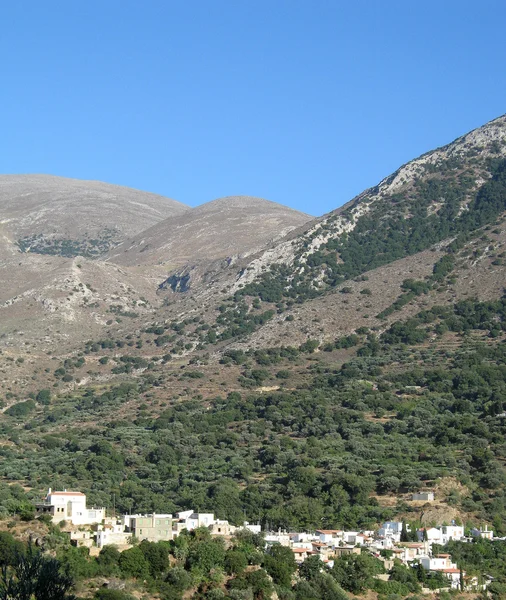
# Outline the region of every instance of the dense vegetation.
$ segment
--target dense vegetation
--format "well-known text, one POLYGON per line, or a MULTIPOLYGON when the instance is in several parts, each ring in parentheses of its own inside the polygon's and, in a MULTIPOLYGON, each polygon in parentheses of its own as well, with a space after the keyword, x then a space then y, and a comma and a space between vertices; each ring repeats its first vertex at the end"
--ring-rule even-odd
MULTIPOLYGON (((46 389, 30 406, 37 414, 31 421, 22 402, 11 407, 1 431, 15 443, 2 447, 1 477, 40 489, 48 486, 81 487, 95 503, 109 505, 114 492, 119 510, 174 512, 179 508, 209 509, 239 525, 245 518, 275 527, 297 528, 332 527, 370 527, 409 507, 383 505, 381 495, 414 491, 440 478, 454 476, 466 488, 449 490, 447 501, 480 521, 491 521, 498 532, 505 532, 506 503, 504 461, 506 457, 504 405, 506 382, 505 356, 506 299, 493 302, 462 301, 452 307, 434 308, 403 322, 395 323, 380 336, 364 333, 337 340, 324 353, 354 348, 355 357, 336 367, 312 353, 319 342, 309 342, 302 347, 226 352, 222 361, 240 367, 237 385, 247 391, 268 380, 286 381, 296 360, 309 356, 306 385, 273 392, 232 392, 204 403, 196 396, 150 412, 149 391, 160 380, 160 374, 101 390, 90 388, 49 400, 46 389), (122 420, 121 413, 131 402, 139 407, 135 417, 122 420), (440 344, 449 336, 457 336, 460 345, 451 350, 440 344)), ((189 370, 186 378, 203 378, 203 372, 189 370)))
MULTIPOLYGON (((51 525, 44 539, 45 550, 51 550, 55 557, 50 557, 31 545, 25 546, 8 533, 0 532, 0 597, 6 600, 72 600, 77 597, 71 591, 84 589, 80 583, 87 579, 96 590, 94 600, 131 600, 133 596, 119 587, 99 588, 99 578, 127 580, 129 589, 157 595, 164 600, 180 600, 191 590, 195 598, 218 600, 222 598, 268 600, 276 590, 281 598, 297 600, 345 600, 347 596, 337 581, 344 580, 350 570, 344 562, 340 569, 322 571, 323 564, 310 561, 300 569, 300 578, 296 577, 297 567, 292 550, 278 545, 266 550, 263 538, 245 531, 240 533, 227 545, 223 538, 212 538, 205 528, 183 533, 173 541, 156 543, 145 541, 121 553, 113 546, 105 546, 96 558, 89 557, 89 549, 70 546, 68 537, 56 527, 51 525)), ((373 563, 377 572, 382 572, 382 563, 370 557, 368 563, 373 563)))

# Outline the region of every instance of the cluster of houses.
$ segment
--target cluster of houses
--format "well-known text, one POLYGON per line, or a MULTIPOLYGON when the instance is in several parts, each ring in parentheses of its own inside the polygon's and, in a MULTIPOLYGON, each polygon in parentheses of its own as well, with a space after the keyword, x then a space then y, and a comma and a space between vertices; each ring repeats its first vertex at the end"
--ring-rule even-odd
POLYGON ((190 510, 173 514, 126 514, 119 517, 106 517, 106 508, 89 508, 86 504, 86 495, 80 492, 62 491, 53 491, 49 489, 44 501, 35 505, 38 515, 49 515, 54 523, 66 522, 78 528, 71 531, 71 539, 76 545, 101 548, 106 545, 115 545, 122 549, 132 546, 132 540, 169 541, 176 537, 184 530, 191 531, 200 527, 207 527, 213 535, 231 536, 241 529, 245 529, 257 534, 261 532, 261 526, 246 522, 240 527, 233 526, 226 520, 216 519, 213 513, 200 513, 190 510))
POLYGON ((395 558, 407 566, 421 565, 427 572, 439 572, 448 579, 451 588, 459 589, 463 583, 468 590, 484 589, 484 586, 479 587, 477 577, 468 578, 465 572, 458 568, 449 554, 432 553, 433 544, 444 545, 452 540, 468 542, 477 537, 494 540, 493 532, 486 527, 482 529, 472 529, 471 538, 464 536, 464 526, 454 524, 416 530, 417 542, 407 542, 401 541, 403 530, 411 534, 409 524, 393 521, 383 523, 379 529, 374 531, 319 530, 309 533, 289 533, 285 532, 267 533, 264 538, 267 545, 278 544, 290 547, 294 553, 296 562, 300 564, 314 554, 331 568, 335 559, 347 554, 360 554, 364 551, 384 560, 386 570, 393 568, 395 558))
MULTIPOLYGON (((386 569, 392 568, 395 558, 408 566, 421 565, 427 572, 438 572, 447 577, 451 588, 459 589, 464 581, 467 589, 479 589, 477 578, 467 578, 466 573, 459 569, 449 554, 432 554, 432 544, 444 545, 451 540, 469 541, 473 538, 464 536, 464 526, 455 524, 424 528, 416 531, 417 542, 401 541, 404 532, 410 532, 410 526, 397 521, 385 522, 377 531, 317 530, 313 532, 265 532, 264 539, 267 546, 278 544, 292 549, 296 562, 300 564, 310 556, 317 556, 331 568, 335 559, 347 554, 359 554, 366 551, 384 560, 386 569)), ((232 526, 228 521, 218 519, 211 513, 200 513, 189 510, 173 514, 135 514, 118 517, 106 517, 106 508, 87 508, 85 494, 78 492, 54 492, 50 489, 44 501, 36 505, 38 513, 50 515, 54 523, 66 521, 76 527, 70 533, 71 539, 76 545, 100 548, 106 545, 116 545, 120 550, 131 547, 134 540, 163 541, 172 540, 184 530, 191 531, 200 527, 207 527, 212 535, 231 536, 243 528, 259 535, 262 527, 245 522, 241 527, 232 526)), ((493 530, 485 529, 473 529, 470 534, 475 538, 494 539, 493 530)))

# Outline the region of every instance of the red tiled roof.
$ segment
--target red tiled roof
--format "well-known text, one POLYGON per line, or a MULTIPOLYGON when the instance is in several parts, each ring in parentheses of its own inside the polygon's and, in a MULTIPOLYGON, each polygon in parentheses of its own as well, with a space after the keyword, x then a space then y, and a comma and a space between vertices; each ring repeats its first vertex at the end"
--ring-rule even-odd
POLYGON ((50 496, 60 495, 69 496, 85 496, 85 494, 80 492, 73 492, 61 491, 63 492, 58 491, 56 492, 52 492, 47 495, 50 496))
POLYGON ((442 569, 443 572, 448 573, 460 573, 460 570, 456 568, 448 568, 446 569, 442 569))
POLYGON ((317 530, 316 533, 331 534, 338 533, 342 533, 342 530, 317 530))

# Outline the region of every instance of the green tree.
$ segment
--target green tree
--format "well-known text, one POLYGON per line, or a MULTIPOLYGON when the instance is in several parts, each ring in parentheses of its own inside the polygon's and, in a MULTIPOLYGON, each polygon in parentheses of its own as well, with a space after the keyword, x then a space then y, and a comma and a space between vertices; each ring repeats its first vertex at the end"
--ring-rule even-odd
POLYGON ((15 565, 21 555, 24 553, 25 549, 24 545, 18 541, 8 532, 0 531, 0 567, 15 565))
POLYGON ((57 559, 45 556, 30 545, 26 553, 18 555, 11 567, 3 566, 0 578, 0 600, 74 600, 75 596, 71 592, 74 586, 74 582, 68 570, 64 569, 57 559))
POLYGON ((300 577, 308 581, 312 581, 314 579, 320 574, 324 567, 324 563, 321 561, 320 557, 316 555, 312 555, 307 558, 299 567, 299 573, 300 577))
POLYGON ((242 575, 233 579, 229 583, 229 587, 232 593, 237 590, 250 590, 254 600, 269 600, 271 597, 274 590, 273 586, 265 570, 259 569, 254 571, 246 572, 242 575))
POLYGON ((320 600, 350 600, 347 594, 329 574, 322 573, 313 579, 311 583, 318 592, 320 600))
POLYGON ((149 576, 149 564, 142 551, 139 547, 135 547, 121 553, 119 560, 119 566, 124 575, 135 578, 141 578, 143 579, 149 576))
POLYGON ((264 567, 265 569, 273 579, 274 583, 287 587, 291 587, 291 579, 297 568, 297 565, 295 561, 294 554, 291 549, 280 545, 273 545, 268 551, 264 560, 264 567))
POLYGON ((51 396, 50 390, 48 389, 42 389, 37 393, 36 398, 36 400, 39 404, 48 405, 50 404, 51 396))
POLYGON ((143 554, 148 564, 150 573, 153 578, 159 577, 162 573, 166 571, 169 565, 169 554, 167 546, 163 543, 155 543, 144 540, 140 543, 139 548, 143 554))
POLYGON ((352 554, 339 557, 334 563, 334 567, 329 571, 341 587, 355 594, 359 594, 370 586, 373 575, 384 572, 384 567, 381 561, 367 554, 352 554))
POLYGON ((238 549, 231 549, 227 550, 225 557, 225 568, 226 572, 230 575, 240 575, 244 571, 248 564, 248 560, 246 554, 238 549))
POLYGON ((193 532, 186 561, 186 568, 192 571, 199 571, 206 579, 213 569, 223 569, 225 560, 225 549, 224 540, 220 537, 212 538, 208 530, 204 528, 198 528, 193 532))
POLYGON ((119 563, 119 559, 121 554, 115 545, 105 545, 100 551, 100 552, 96 559, 100 572, 104 575, 108 575, 113 574, 117 570, 119 563))

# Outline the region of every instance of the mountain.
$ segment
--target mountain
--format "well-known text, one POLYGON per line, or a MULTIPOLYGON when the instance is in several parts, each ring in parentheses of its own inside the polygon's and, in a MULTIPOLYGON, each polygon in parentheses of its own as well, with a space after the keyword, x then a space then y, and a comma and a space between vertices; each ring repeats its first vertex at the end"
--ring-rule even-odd
POLYGON ((506 535, 506 295, 506 116, 414 160, 335 211, 314 220, 263 200, 242 197, 222 199, 162 220, 96 259, 16 253, 2 264, 2 281, 12 277, 20 291, 15 298, 3 289, 1 312, 0 395, 4 404, 0 425, 5 436, 0 473, 6 482, 19 481, 32 497, 49 485, 82 489, 96 505, 114 504, 119 511, 172 512, 197 505, 233 522, 257 521, 276 529, 373 529, 382 521, 401 519, 419 525, 460 520, 468 526, 487 522, 500 535, 506 535), (412 501, 412 492, 433 489, 436 501, 428 506, 412 501))
POLYGON ((0 175, 0 224, 2 237, 11 244, 16 245, 23 251, 66 256, 85 255, 94 256, 102 253, 124 239, 168 217, 185 212, 189 208, 183 204, 158 195, 95 181, 85 181, 45 175, 0 175))
POLYGON ((256 291, 250 286, 247 290, 268 296, 265 287, 271 287, 272 297, 310 297, 370 270, 405 256, 415 254, 443 241, 466 235, 498 216, 504 208, 499 189, 504 171, 504 158, 506 154, 506 116, 503 116, 443 147, 410 162, 372 188, 364 192, 343 207, 326 215, 295 240, 282 242, 252 262, 237 281, 235 290, 255 282, 256 291), (281 273, 280 264, 288 267, 286 274, 281 273))
POLYGON ((236 256, 244 257, 259 251, 267 244, 284 237, 291 231, 312 219, 310 216, 273 202, 249 196, 230 196, 209 202, 192 209, 180 215, 170 217, 124 242, 109 253, 109 261, 124 265, 164 264, 168 268, 174 268, 193 261, 209 261, 236 256))

